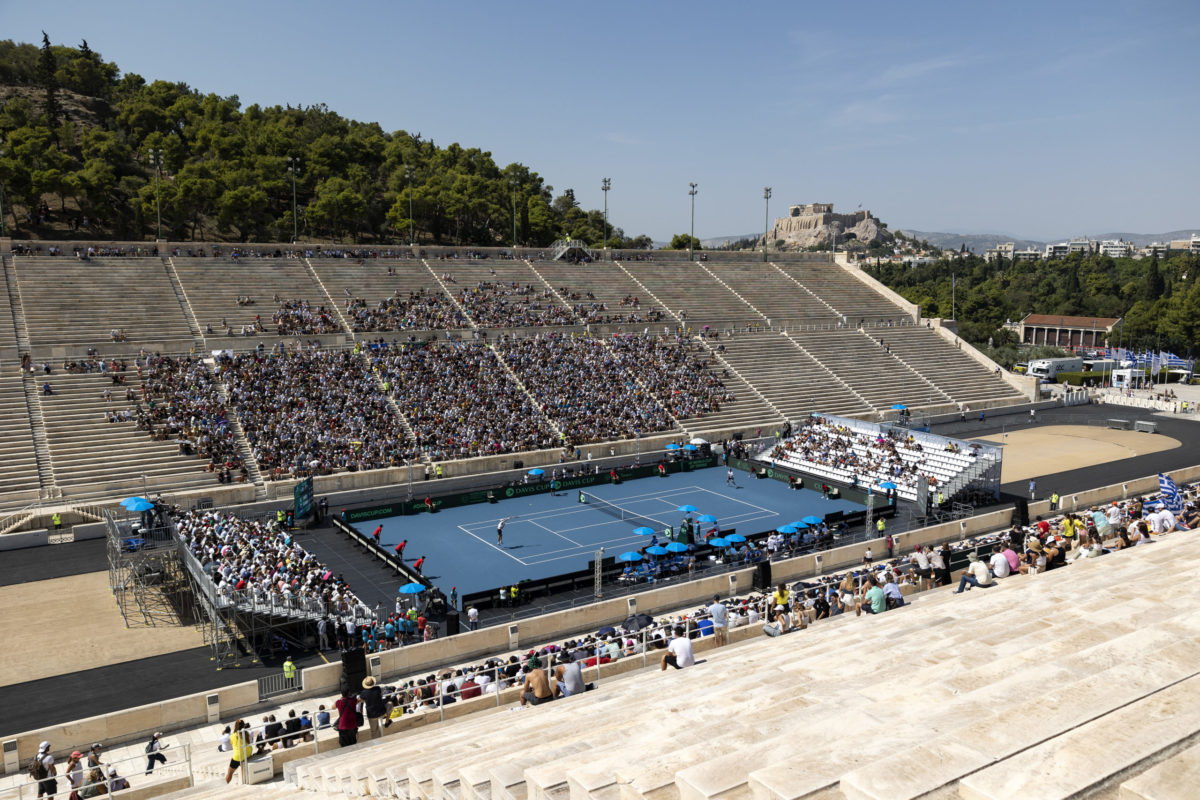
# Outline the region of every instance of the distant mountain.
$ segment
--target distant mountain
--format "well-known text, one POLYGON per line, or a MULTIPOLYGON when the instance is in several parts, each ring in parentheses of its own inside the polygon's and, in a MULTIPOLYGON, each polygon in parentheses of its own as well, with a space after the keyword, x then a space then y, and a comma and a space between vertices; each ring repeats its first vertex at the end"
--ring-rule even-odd
POLYGON ((1173 240, 1189 239, 1194 234, 1200 234, 1200 228, 1194 229, 1179 230, 1156 234, 1143 234, 1123 232, 1119 233, 1107 233, 1090 235, 1088 238, 1099 240, 1120 239, 1131 242, 1138 246, 1144 246, 1156 242, 1166 243, 1173 240))
POLYGON ((762 232, 737 235, 725 236, 719 236, 700 240, 701 246, 706 249, 713 248, 722 247, 727 244, 731 244, 743 239, 747 239, 756 240, 761 239, 762 232))
MULTIPOLYGON (((942 249, 958 249, 965 243, 969 250, 979 254, 1001 243, 1013 242, 1019 249, 1029 248, 1044 249, 1047 241, 1029 240, 1005 234, 966 234, 958 233, 926 232, 909 229, 901 229, 906 236, 927 242, 942 249)), ((1132 242, 1136 246, 1143 246, 1156 242, 1168 242, 1172 240, 1187 239, 1193 234, 1200 233, 1200 229, 1186 229, 1154 234, 1145 234, 1125 232, 1113 232, 1093 234, 1076 234, 1054 238, 1051 242, 1063 242, 1075 238, 1086 238, 1096 240, 1106 240, 1119 239, 1132 242)))
POLYGON ((1000 243, 1012 242, 1020 249, 1034 248, 1039 250, 1044 248, 1045 242, 1024 239, 1004 234, 971 234, 917 231, 910 229, 900 229, 901 233, 910 238, 926 242, 935 247, 948 250, 957 250, 965 244, 968 250, 980 254, 1000 243))

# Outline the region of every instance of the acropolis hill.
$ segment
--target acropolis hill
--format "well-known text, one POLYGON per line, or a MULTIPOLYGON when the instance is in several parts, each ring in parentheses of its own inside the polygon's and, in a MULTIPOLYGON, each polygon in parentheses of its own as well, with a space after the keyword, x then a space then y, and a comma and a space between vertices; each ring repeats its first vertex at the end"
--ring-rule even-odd
POLYGON ((893 237, 880 220, 872 215, 870 211, 861 209, 851 213, 835 213, 832 203, 791 204, 788 216, 776 218, 769 236, 772 244, 782 240, 784 249, 802 249, 815 245, 829 245, 835 236, 839 245, 855 239, 867 245, 877 241, 891 241, 893 237))

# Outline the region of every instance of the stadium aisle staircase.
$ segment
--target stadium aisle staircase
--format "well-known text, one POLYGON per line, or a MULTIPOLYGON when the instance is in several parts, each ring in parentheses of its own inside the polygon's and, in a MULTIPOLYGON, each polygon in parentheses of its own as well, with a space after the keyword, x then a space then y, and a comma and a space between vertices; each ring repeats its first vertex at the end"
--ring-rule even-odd
POLYGON ((734 287, 741 297, 767 318, 773 327, 814 326, 836 325, 840 318, 827 304, 804 290, 772 264, 760 262, 734 263, 709 262, 703 266, 730 287, 734 287))
POLYGON ((767 319, 745 301, 734 294, 718 280, 694 262, 675 263, 662 261, 648 262, 623 261, 624 268, 661 301, 685 321, 687 326, 698 333, 706 324, 721 331, 729 326, 740 329, 746 326, 766 326, 767 319))
POLYGON ((857 327, 860 323, 870 325, 891 321, 897 324, 903 320, 913 321, 905 311, 859 280, 848 274, 827 255, 822 255, 800 261, 779 261, 778 267, 815 295, 829 303, 835 311, 843 316, 850 327, 857 327))
POLYGON ((891 348, 892 354, 934 384, 955 402, 967 405, 984 401, 1004 401, 1017 402, 1022 399, 1020 393, 1003 379, 941 337, 937 332, 922 326, 906 326, 871 330, 872 335, 882 336, 891 348))
POLYGON ((804 352, 793 339, 779 333, 761 332, 720 337, 719 342, 725 349, 723 357, 788 419, 794 420, 816 411, 850 416, 868 414, 873 410, 868 402, 837 376, 804 352))
MULTIPOLYGON (((216 485, 216 476, 203 470, 208 461, 200 457, 179 455, 179 440, 154 441, 133 422, 107 422, 107 412, 133 407, 125 398, 125 386, 114 386, 108 373, 71 374, 57 371, 43 381, 50 384, 54 394, 40 397, 56 484, 67 500, 133 493, 195 489, 216 485), (106 403, 102 392, 112 390, 112 399, 106 403)), ((140 393, 136 372, 125 372, 129 384, 140 393)))
POLYGON ((258 315, 266 331, 265 335, 274 335, 277 330, 272 316, 280 309, 274 299, 276 295, 282 300, 306 300, 314 308, 329 305, 330 301, 303 261, 292 258, 251 258, 243 259, 173 257, 172 262, 196 320, 213 348, 220 348, 222 339, 236 338, 244 325, 250 325, 258 315), (250 297, 254 305, 238 305, 237 297, 250 297), (234 328, 235 337, 227 337, 225 327, 234 328))
POLYGON ((107 352, 133 352, 144 345, 184 352, 193 345, 192 332, 159 258, 96 257, 85 261, 69 257, 45 257, 15 256, 14 261, 29 338, 36 358, 53 346, 74 346, 77 350, 92 344, 107 352), (110 334, 117 329, 125 331, 126 341, 114 343, 110 334))
POLYGON ((883 328, 866 331, 849 329, 817 331, 796 331, 788 334, 824 366, 850 385, 877 410, 890 409, 893 404, 901 403, 911 408, 946 405, 951 402, 949 397, 902 361, 888 353, 877 337, 881 337, 886 341, 893 328, 883 328))
MULTIPOLYGON (((634 314, 644 316, 656 310, 662 310, 647 294, 645 290, 614 262, 606 261, 581 264, 538 261, 529 264, 546 283, 553 287, 569 303, 587 305, 593 302, 605 304, 607 308, 602 314, 609 316, 634 314), (629 296, 639 299, 639 308, 620 304, 629 296), (564 295, 576 292, 581 297, 576 300, 564 295), (594 299, 586 297, 590 292, 594 299)), ((675 320, 668 316, 665 322, 653 323, 633 323, 649 326, 651 332, 660 332, 662 324, 673 325, 675 320)))

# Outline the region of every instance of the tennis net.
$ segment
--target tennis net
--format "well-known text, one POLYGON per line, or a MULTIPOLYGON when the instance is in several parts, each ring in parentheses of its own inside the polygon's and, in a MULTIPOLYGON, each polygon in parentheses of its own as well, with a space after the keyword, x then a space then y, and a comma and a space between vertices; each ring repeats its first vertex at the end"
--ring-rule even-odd
POLYGON ((605 500, 584 491, 579 491, 579 502, 586 504, 593 508, 617 519, 629 523, 634 527, 648 527, 658 532, 671 527, 668 523, 638 514, 628 509, 605 500))

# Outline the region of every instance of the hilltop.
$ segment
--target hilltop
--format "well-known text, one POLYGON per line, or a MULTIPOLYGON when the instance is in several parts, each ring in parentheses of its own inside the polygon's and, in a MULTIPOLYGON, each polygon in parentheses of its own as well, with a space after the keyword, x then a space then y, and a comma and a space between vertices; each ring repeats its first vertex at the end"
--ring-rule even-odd
MULTIPOLYGON (((22 239, 71 238, 147 239, 156 236, 161 211, 161 236, 174 240, 287 241, 293 238, 374 245, 408 242, 488 246, 511 244, 515 230, 519 244, 539 248, 567 235, 598 247, 606 237, 602 211, 582 209, 569 187, 558 194, 534 169, 516 162, 500 167, 486 150, 453 143, 442 146, 405 130, 384 131, 378 123, 347 119, 322 104, 302 107, 251 105, 243 108, 238 97, 203 93, 185 83, 146 79, 106 61, 84 41, 77 47, 55 46, 46 36, 41 46, 0 40, 0 180, 4 183, 6 223, 12 236, 22 239)), ((610 221, 608 245, 625 249, 650 247, 649 236, 629 237, 610 221)))

